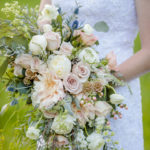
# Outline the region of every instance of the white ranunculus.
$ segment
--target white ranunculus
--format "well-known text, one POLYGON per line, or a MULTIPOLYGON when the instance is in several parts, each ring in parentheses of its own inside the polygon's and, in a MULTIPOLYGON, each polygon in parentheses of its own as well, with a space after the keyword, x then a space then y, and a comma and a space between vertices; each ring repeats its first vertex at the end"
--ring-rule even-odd
POLYGON ((33 55, 37 55, 45 53, 46 48, 47 44, 47 42, 46 38, 42 35, 36 35, 34 36, 33 36, 29 44, 29 50, 31 51, 33 55))
POLYGON ((94 132, 92 134, 87 137, 87 140, 89 144, 88 143, 88 148, 91 150, 102 150, 103 147, 105 143, 105 141, 102 136, 103 135, 98 134, 94 132))
POLYGON ((108 102, 102 101, 98 101, 95 103, 95 107, 96 115, 99 116, 104 116, 104 117, 108 115, 111 111, 112 110, 112 106, 107 103, 108 102))
POLYGON ((110 102, 113 104, 120 104, 124 101, 124 97, 122 95, 118 94, 113 94, 111 95, 110 96, 110 102))
POLYGON ((59 14, 58 12, 58 8, 53 5, 49 5, 47 3, 41 13, 42 15, 43 16, 49 19, 56 19, 59 14))
POLYGON ((44 33, 51 31, 52 31, 52 26, 49 24, 45 24, 44 26, 43 24, 43 29, 44 33))
POLYGON ((31 139, 36 140, 38 139, 40 134, 40 130, 35 128, 36 127, 30 126, 32 127, 29 127, 26 133, 26 136, 31 139))
POLYGON ((62 79, 67 75, 70 73, 71 69, 71 61, 64 55, 56 55, 58 56, 54 56, 51 60, 48 60, 48 67, 50 71, 54 71, 57 75, 58 77, 62 79))
POLYGON ((51 129, 55 131, 55 133, 60 134, 67 134, 71 132, 72 131, 75 119, 75 118, 68 114, 66 115, 67 114, 64 114, 56 116, 52 124, 52 125, 51 129))
POLYGON ((89 24, 85 24, 83 28, 83 31, 87 34, 92 34, 94 30, 89 24))
POLYGON ((90 64, 98 63, 99 61, 99 57, 96 51, 93 49, 89 47, 85 48, 81 51, 79 55, 79 59, 81 59, 81 60, 90 64))

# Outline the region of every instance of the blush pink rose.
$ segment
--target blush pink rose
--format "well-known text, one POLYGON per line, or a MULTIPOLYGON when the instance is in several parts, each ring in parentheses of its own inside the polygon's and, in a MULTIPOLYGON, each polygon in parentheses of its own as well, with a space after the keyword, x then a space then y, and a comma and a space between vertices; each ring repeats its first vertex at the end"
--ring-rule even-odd
POLYGON ((76 64, 73 66, 72 72, 78 76, 81 82, 86 82, 88 79, 90 75, 90 70, 88 65, 83 63, 84 62, 80 62, 76 64))
POLYGON ((30 67, 33 62, 33 60, 32 55, 28 54, 22 54, 15 59, 15 63, 16 65, 20 65, 21 67, 26 69, 29 68, 30 68, 30 67))
POLYGON ((116 56, 112 50, 111 52, 106 55, 106 59, 108 60, 108 66, 110 70, 116 69, 115 68, 117 65, 117 60, 116 56))
POLYGON ((47 46, 48 50, 52 50, 52 51, 56 50, 60 47, 61 41, 61 36, 59 35, 60 34, 52 31, 50 31, 44 34, 44 35, 47 41, 47 46))
POLYGON ((76 74, 71 73, 67 75, 64 79, 63 83, 65 87, 66 90, 73 94, 79 94, 82 90, 82 85, 78 77, 79 76, 74 75, 76 74))
POLYGON ((69 56, 71 55, 73 47, 71 44, 72 43, 67 42, 63 42, 60 47, 60 50, 55 52, 57 53, 55 54, 59 54, 69 56))
POLYGON ((75 30, 73 36, 80 36, 79 40, 80 38, 84 45, 85 44, 87 46, 91 46, 95 44, 95 42, 99 39, 93 34, 88 34, 80 30, 75 30))

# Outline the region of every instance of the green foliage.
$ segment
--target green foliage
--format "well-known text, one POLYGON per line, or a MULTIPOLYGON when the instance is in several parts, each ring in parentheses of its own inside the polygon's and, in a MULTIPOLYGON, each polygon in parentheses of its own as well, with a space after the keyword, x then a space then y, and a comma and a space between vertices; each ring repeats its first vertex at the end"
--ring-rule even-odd
POLYGON ((109 28, 107 24, 103 21, 99 21, 101 22, 97 22, 94 26, 94 27, 97 32, 108 32, 109 28))

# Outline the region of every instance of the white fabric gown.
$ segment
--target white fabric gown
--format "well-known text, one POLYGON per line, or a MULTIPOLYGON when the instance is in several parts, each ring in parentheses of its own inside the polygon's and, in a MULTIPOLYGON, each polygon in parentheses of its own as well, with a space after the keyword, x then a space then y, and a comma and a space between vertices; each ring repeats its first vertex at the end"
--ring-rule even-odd
MULTIPOLYGON (((76 1, 83 6, 80 9, 79 14, 80 20, 84 21, 92 25, 99 21, 105 21, 109 27, 109 32, 105 33, 95 32, 95 33, 99 38, 100 45, 96 48, 100 53, 100 57, 104 57, 108 53, 113 50, 117 56, 118 64, 121 63, 133 54, 133 48, 134 40, 137 34, 138 30, 136 15, 135 4, 134 0, 78 0, 76 1)), ((129 110, 123 110, 123 118, 116 121, 111 120, 111 124, 112 128, 116 134, 114 138, 119 141, 119 145, 126 150, 143 150, 143 133, 142 120, 141 101, 140 84, 139 79, 135 79, 130 82, 129 83, 133 93, 133 95, 131 95, 127 87, 121 87, 116 90, 126 98, 125 102, 128 106, 129 110)), ((75 0, 53 0, 54 4, 59 5, 64 12, 72 11, 75 6, 75 0)))

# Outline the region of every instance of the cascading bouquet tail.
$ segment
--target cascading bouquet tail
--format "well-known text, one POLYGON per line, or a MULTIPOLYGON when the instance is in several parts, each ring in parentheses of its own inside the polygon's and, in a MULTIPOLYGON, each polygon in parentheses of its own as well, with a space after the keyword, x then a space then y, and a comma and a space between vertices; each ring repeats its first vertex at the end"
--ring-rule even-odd
MULTIPOLYGON (((93 47, 93 45, 99 45, 98 38, 93 34, 94 30, 89 24, 85 24, 78 22, 79 5, 73 10, 73 14, 69 16, 62 12, 61 9, 53 5, 46 5, 40 14, 37 7, 34 9, 19 6, 17 2, 14 2, 10 4, 8 2, 2 10, 7 15, 13 15, 13 20, 1 20, 1 26, 8 30, 3 35, 0 46, 2 54, 9 58, 8 63, 9 64, 5 74, 2 79, 7 81, 7 88, 12 95, 11 101, 8 105, 14 105, 18 104, 20 99, 24 98, 27 104, 33 106, 27 114, 20 123, 21 124, 18 129, 28 138, 38 143, 37 145, 38 149, 72 149, 81 150, 85 149, 94 150, 101 150, 116 149, 117 142, 112 140, 114 133, 111 129, 110 121, 109 120, 111 117, 115 119, 122 118, 122 114, 119 112, 119 108, 123 108, 127 109, 127 105, 123 104, 124 97, 116 93, 114 87, 120 85, 124 85, 124 83, 111 74, 111 69, 116 66, 115 57, 112 53, 108 54, 106 58, 99 59, 99 54, 93 47)), ((104 27, 108 28, 104 22, 100 22, 95 25, 95 29, 102 31, 104 27)), ((6 104, 2 110, 4 111, 6 104)))

